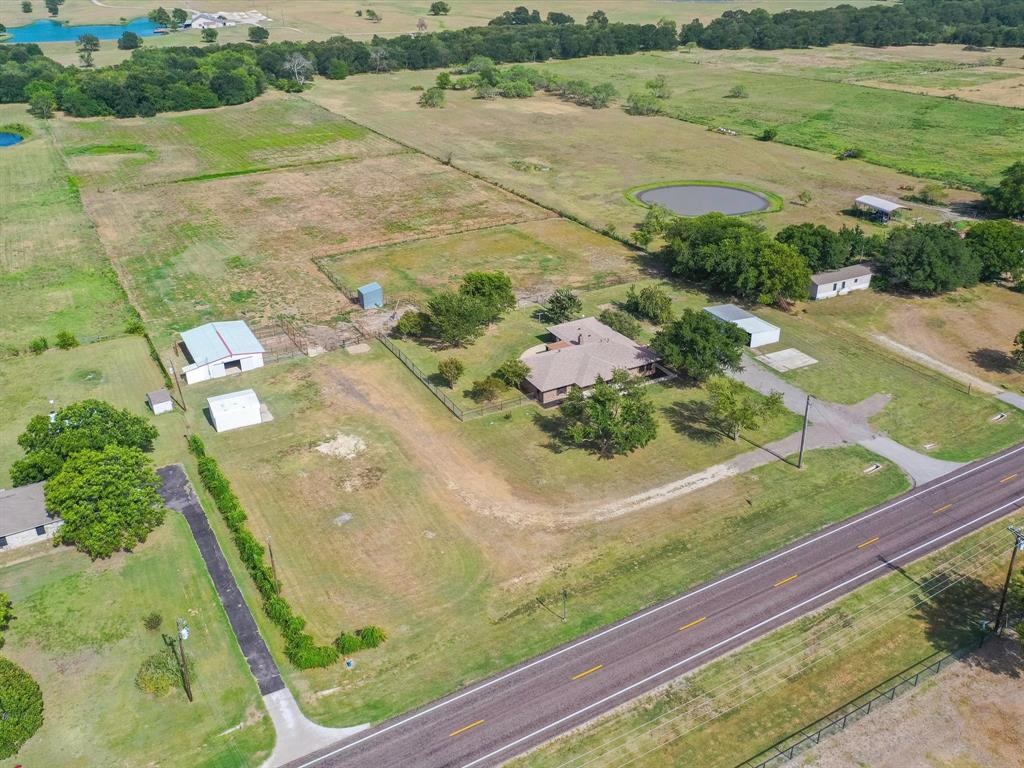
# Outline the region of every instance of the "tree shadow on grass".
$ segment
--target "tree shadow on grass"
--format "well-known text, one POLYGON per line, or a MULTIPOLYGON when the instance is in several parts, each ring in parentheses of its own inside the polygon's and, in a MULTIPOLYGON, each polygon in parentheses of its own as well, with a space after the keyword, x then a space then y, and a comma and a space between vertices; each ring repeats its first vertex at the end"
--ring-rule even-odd
POLYGON ((532 416, 534 423, 548 438, 543 446, 555 454, 563 453, 573 447, 566 442, 562 435, 565 428, 565 420, 557 408, 550 411, 536 411, 532 416))
MULTIPOLYGON (((926 622, 926 636, 935 647, 946 652, 955 652, 980 641, 982 622, 994 620, 1001 594, 1001 585, 993 586, 970 576, 966 576, 955 571, 946 571, 932 577, 921 585, 922 591, 918 593, 919 604, 913 616, 926 622)), ((980 654, 973 657, 976 664, 991 672, 1020 679, 1023 671, 1018 655, 980 654)))
POLYGON ((1000 350, 988 348, 975 349, 970 354, 971 360, 978 366, 987 371, 995 373, 1012 373, 1015 369, 1015 361, 1010 355, 1000 350))
POLYGON ((694 441, 706 444, 713 444, 729 437, 711 418, 708 405, 703 401, 692 400, 676 402, 661 409, 663 415, 673 429, 678 433, 694 441))

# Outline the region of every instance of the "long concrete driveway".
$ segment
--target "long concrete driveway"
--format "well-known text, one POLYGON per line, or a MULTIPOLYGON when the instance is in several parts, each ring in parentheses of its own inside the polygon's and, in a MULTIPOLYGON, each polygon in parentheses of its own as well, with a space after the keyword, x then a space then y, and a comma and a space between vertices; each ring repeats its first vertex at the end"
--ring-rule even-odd
POLYGON ((290 764, 290 768, 467 768, 495 766, 789 622, 865 584, 1020 509, 1024 503, 1024 448, 1024 444, 928 483, 888 503, 802 539, 736 571, 428 705, 290 764))

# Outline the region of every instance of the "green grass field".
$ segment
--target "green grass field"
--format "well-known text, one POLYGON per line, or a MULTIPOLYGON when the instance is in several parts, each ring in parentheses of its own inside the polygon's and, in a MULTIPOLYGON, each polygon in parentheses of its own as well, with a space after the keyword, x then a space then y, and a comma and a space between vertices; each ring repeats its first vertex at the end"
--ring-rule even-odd
POLYGON ((206 768, 257 766, 268 754, 273 742, 273 730, 190 533, 183 517, 170 512, 166 521, 137 552, 94 563, 71 549, 48 550, 48 543, 0 554, 0 590, 11 595, 15 614, 3 653, 32 673, 43 689, 45 724, 15 758, 0 762, 6 768, 19 764, 92 768, 99 765, 124 767, 175 763, 206 768), (156 700, 136 690, 133 679, 144 658, 163 649, 162 634, 145 629, 142 618, 154 611, 163 615, 162 632, 174 634, 175 617, 185 617, 192 632, 186 648, 195 663, 194 704, 179 690, 156 700))
POLYGON ((579 768, 584 765, 602 768, 626 763, 653 768, 669 764, 692 764, 716 768, 732 768, 922 659, 959 650, 977 642, 977 622, 993 615, 1005 562, 1005 524, 996 524, 938 553, 860 589, 823 610, 795 622, 671 684, 667 688, 569 737, 561 738, 509 764, 518 768, 579 768))
POLYGON ((673 92, 666 105, 668 115, 712 128, 722 126, 753 136, 770 126, 779 129, 776 141, 834 155, 848 148, 860 148, 868 161, 911 174, 980 190, 998 180, 998 174, 1015 160, 1024 123, 1024 114, 1017 110, 784 75, 743 72, 702 66, 694 60, 700 55, 679 53, 596 58, 549 63, 546 68, 565 76, 615 84, 623 97, 660 73, 666 77, 673 92), (742 85, 748 90, 747 98, 728 98, 731 88, 742 85))
POLYGON ((11 348, 22 350, 36 336, 46 336, 52 345, 56 333, 67 329, 83 339, 121 332, 128 315, 123 295, 91 223, 86 216, 67 167, 45 124, 26 115, 21 105, 0 105, 0 124, 19 121, 33 129, 29 139, 0 152, 0 358, 11 348))
MULTIPOLYGON (((605 521, 558 518, 586 509, 588 499, 607 501, 732 455, 738 448, 728 439, 699 445, 664 425, 658 441, 644 452, 606 462, 576 451, 553 453, 526 411, 460 425, 384 350, 362 355, 337 353, 246 374, 275 417, 273 423, 216 436, 193 406, 190 421, 234 483, 258 538, 272 535, 284 592, 322 640, 343 628, 371 621, 387 626, 392 638, 379 650, 361 654, 355 672, 341 677, 329 670, 299 673, 284 664, 284 672, 308 714, 327 724, 353 723, 394 714, 629 612, 787 540, 903 490, 907 480, 893 467, 866 477, 861 471, 874 457, 859 448, 819 453, 799 475, 786 465, 772 465, 653 508, 605 521), (556 593, 564 585, 571 590, 570 622, 546 621, 534 597, 556 593), (349 459, 330 457, 315 449, 339 435, 362 440, 365 448, 349 459), (737 526, 753 527, 765 534, 749 545, 723 546, 737 526)), ((237 387, 236 382, 213 382, 189 388, 187 395, 196 407, 208 396, 237 387)), ((279 633, 264 625, 269 642, 280 651, 279 633)))

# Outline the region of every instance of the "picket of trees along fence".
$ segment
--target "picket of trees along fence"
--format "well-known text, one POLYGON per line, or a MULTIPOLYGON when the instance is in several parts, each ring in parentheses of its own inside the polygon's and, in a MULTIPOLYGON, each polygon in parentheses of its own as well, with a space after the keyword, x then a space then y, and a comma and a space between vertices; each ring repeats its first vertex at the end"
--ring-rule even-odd
POLYGON ((849 725, 915 687, 920 683, 935 676, 942 670, 970 655, 983 644, 988 635, 983 633, 979 642, 946 655, 934 654, 911 666, 837 709, 789 736, 755 756, 737 765, 736 768, 774 768, 787 762, 819 743, 824 738, 842 731, 849 725))
POLYGON ((525 395, 494 402, 468 409, 464 409, 454 402, 429 380, 428 376, 386 336, 382 334, 377 337, 383 346, 398 358, 415 377, 457 418, 461 421, 466 421, 492 413, 503 411, 531 402, 530 398, 525 395))

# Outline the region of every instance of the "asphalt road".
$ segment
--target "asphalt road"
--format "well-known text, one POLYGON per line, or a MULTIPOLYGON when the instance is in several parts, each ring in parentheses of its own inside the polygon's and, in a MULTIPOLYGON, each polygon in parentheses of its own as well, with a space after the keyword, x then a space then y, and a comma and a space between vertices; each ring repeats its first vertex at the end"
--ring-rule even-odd
MULTIPOLYGON (((1024 444, 922 486, 890 502, 818 532, 720 578, 393 720, 290 764, 287 768, 424 768, 494 766, 807 613, 871 581, 1024 507, 1024 444)), ((1013 540, 1007 535, 1007 553, 1013 540)))

